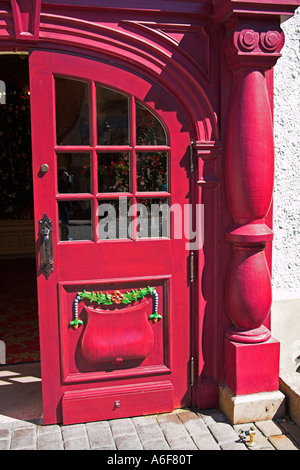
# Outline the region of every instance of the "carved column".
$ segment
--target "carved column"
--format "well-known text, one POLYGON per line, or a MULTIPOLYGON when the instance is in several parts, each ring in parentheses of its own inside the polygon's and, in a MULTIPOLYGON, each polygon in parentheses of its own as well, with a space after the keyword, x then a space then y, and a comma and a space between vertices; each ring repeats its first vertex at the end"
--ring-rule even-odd
POLYGON ((248 407, 246 412, 239 410, 238 400, 240 395, 246 396, 261 393, 269 394, 263 407, 264 420, 274 417, 265 410, 273 410, 272 405, 278 399, 281 406, 284 397, 279 390, 279 359, 280 345, 264 324, 270 312, 272 299, 270 274, 265 253, 266 245, 272 240, 273 234, 265 221, 272 202, 274 170, 274 152, 272 111, 270 101, 270 91, 267 87, 266 71, 275 65, 284 42, 283 33, 278 26, 262 24, 253 20, 251 29, 249 19, 239 21, 236 17, 229 27, 225 45, 226 53, 233 73, 232 92, 229 108, 225 146, 225 177, 228 202, 234 223, 227 231, 226 238, 232 244, 233 250, 232 260, 228 275, 225 296, 227 312, 232 324, 225 334, 225 363, 224 372, 225 386, 221 387, 220 406, 232 422, 249 422, 262 416, 255 407, 248 407))
MULTIPOLYGON (((266 247, 270 244, 273 234, 265 220, 271 207, 274 171, 274 153, 272 111, 271 71, 280 55, 280 51, 284 43, 284 36, 279 23, 291 16, 299 4, 298 0, 214 0, 214 18, 222 35, 226 57, 221 62, 221 93, 222 127, 225 156, 225 178, 227 198, 233 221, 232 227, 227 226, 226 237, 232 248, 232 258, 227 277, 225 292, 226 310, 231 324, 225 333, 224 350, 224 369, 220 368, 220 407, 234 424, 272 418, 279 410, 284 413, 283 404, 284 396, 279 390, 279 360, 280 344, 266 327, 272 301, 271 282, 266 256, 266 247)), ((227 262, 227 251, 224 258, 227 262)))
POLYGON ((265 75, 265 71, 275 64, 284 41, 283 33, 279 28, 268 30, 241 29, 237 24, 235 29, 228 34, 226 41, 226 51, 229 62, 234 72, 234 79, 230 109, 226 147, 226 186, 229 205, 235 224, 228 230, 227 239, 233 244, 233 257, 227 283, 226 296, 227 312, 233 324, 225 336, 231 341, 248 344, 265 342, 271 337, 271 333, 263 324, 269 315, 272 300, 270 275, 265 254, 265 246, 272 238, 272 231, 265 223, 272 199, 274 171, 274 149, 272 115, 265 75))

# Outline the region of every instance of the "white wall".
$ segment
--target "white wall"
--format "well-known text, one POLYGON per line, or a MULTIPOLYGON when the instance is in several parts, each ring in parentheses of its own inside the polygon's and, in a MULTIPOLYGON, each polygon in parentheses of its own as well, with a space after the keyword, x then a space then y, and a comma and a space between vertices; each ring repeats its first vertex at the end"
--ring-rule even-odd
POLYGON ((272 279, 274 300, 300 298, 300 99, 300 7, 293 17, 282 24, 282 28, 285 34, 285 44, 281 52, 282 56, 278 61, 274 70, 274 125, 275 147, 275 175, 274 198, 274 218, 273 268, 272 279))

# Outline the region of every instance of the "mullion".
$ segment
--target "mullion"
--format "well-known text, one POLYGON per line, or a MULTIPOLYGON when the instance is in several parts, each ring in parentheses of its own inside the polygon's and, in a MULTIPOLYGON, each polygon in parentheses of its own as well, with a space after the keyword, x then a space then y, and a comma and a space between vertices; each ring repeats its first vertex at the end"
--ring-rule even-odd
POLYGON ((131 179, 131 191, 133 195, 132 200, 132 206, 131 211, 133 210, 131 217, 131 223, 130 225, 132 228, 131 238, 134 240, 137 240, 137 216, 136 203, 137 181, 136 176, 137 172, 136 159, 136 153, 134 149, 136 146, 136 104, 135 99, 132 94, 129 101, 129 111, 130 133, 130 140, 132 148, 131 157, 130 175, 131 179))
POLYGON ((136 198, 140 199, 143 198, 150 198, 154 199, 163 198, 167 198, 171 196, 171 194, 170 192, 158 191, 149 191, 141 192, 141 191, 136 193, 136 198))
POLYGON ((60 153, 87 153, 91 152, 92 148, 91 146, 85 146, 73 145, 75 146, 67 145, 59 145, 61 146, 56 146, 55 145, 54 150, 57 154, 60 153))
POLYGON ((95 82, 92 82, 90 86, 91 87, 90 92, 90 99, 91 103, 90 110, 90 135, 92 150, 91 173, 92 171, 91 178, 92 186, 91 191, 94 195, 98 192, 97 165, 97 155, 95 149, 97 145, 97 121, 96 98, 96 91, 95 82))
MULTIPOLYGON (((132 201, 134 196, 133 195, 133 190, 134 182, 133 175, 135 166, 134 159, 133 150, 132 152, 133 143, 135 143, 135 129, 133 123, 133 117, 135 120, 135 106, 133 97, 129 97, 129 131, 130 145, 99 145, 93 141, 93 151, 95 156, 95 160, 97 160, 97 169, 98 165, 99 155, 104 154, 109 154, 113 155, 117 153, 129 153, 129 183, 131 192, 111 192, 99 193, 98 180, 98 173, 94 172, 97 177, 97 192, 95 195, 97 199, 97 208, 101 202, 105 202, 105 200, 116 200, 122 197, 128 198, 132 201)), ((97 236, 97 240, 99 240, 98 235, 97 236)))
POLYGON ((56 199, 57 201, 78 200, 76 201, 83 200, 93 200, 93 195, 89 193, 60 193, 56 195, 56 199))
MULTIPOLYGON (((158 153, 158 152, 166 154, 167 162, 167 185, 168 191, 137 191, 135 194, 137 203, 138 202, 144 199, 151 200, 152 204, 155 200, 160 201, 164 199, 167 201, 168 205, 170 205, 171 198, 170 187, 170 150, 171 150, 169 145, 136 145, 134 149, 136 156, 136 160, 138 154, 145 155, 145 154, 158 153)), ((146 238, 139 238, 139 240, 143 240, 146 238)), ((171 236, 171 233, 168 234, 171 236)))
POLYGON ((130 152, 130 151, 132 147, 130 146, 124 146, 122 145, 118 146, 108 145, 104 146, 102 145, 98 145, 94 148, 97 152, 98 153, 114 153, 116 152, 121 153, 130 152))
POLYGON ((170 146, 166 145, 136 145, 136 103, 133 94, 129 98, 129 141, 130 145, 122 145, 118 146, 114 145, 97 145, 97 121, 96 98, 96 88, 93 82, 92 101, 92 107, 94 115, 92 117, 93 128, 92 129, 93 167, 93 193, 97 200, 97 208, 100 201, 111 199, 117 199, 120 197, 125 197, 130 198, 133 206, 131 227, 133 227, 133 232, 131 235, 134 240, 137 240, 137 213, 136 204, 141 198, 158 199, 165 198, 169 200, 171 195, 169 191, 144 191, 146 192, 137 191, 137 154, 140 153, 166 152, 169 158, 170 146), (113 153, 122 153, 126 152, 130 153, 130 165, 129 169, 130 181, 130 192, 124 193, 98 193, 98 154, 113 153))
POLYGON ((95 197, 98 192, 98 165, 96 148, 97 144, 97 109, 96 90, 96 86, 93 80, 90 85, 90 142, 93 148, 91 157, 91 191, 94 197, 91 203, 91 211, 93 240, 96 242, 98 241, 97 224, 97 209, 98 205, 97 201, 95 197))
POLYGON ((151 145, 145 146, 147 145, 136 145, 134 148, 137 153, 142 152, 140 153, 159 152, 166 152, 170 150, 170 147, 168 146, 156 145, 158 146, 151 145))

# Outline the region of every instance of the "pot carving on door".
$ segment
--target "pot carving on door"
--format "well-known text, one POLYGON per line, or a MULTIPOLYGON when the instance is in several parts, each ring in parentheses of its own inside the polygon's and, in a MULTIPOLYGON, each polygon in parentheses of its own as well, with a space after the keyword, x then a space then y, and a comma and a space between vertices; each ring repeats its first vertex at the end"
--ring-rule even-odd
POLYGON ((147 298, 139 304, 109 311, 88 306, 84 306, 84 310, 87 315, 87 323, 82 334, 80 344, 82 355, 89 363, 95 363, 112 362, 116 365, 120 365, 127 360, 143 360, 151 353, 154 343, 154 336, 152 327, 148 319, 151 306, 147 298))
POLYGON ((81 354, 90 364, 112 362, 116 365, 120 365, 126 360, 143 360, 151 353, 154 343, 154 334, 150 322, 155 323, 163 317, 158 312, 158 294, 156 289, 149 287, 123 292, 115 289, 111 294, 100 292, 89 292, 85 290, 77 294, 74 301, 74 318, 68 325, 76 330, 84 323, 78 316, 78 303, 82 300, 87 300, 95 306, 84 306, 82 312, 87 319, 80 341, 81 354), (148 295, 154 295, 153 305, 149 302, 148 295), (96 307, 102 304, 108 309, 96 307))

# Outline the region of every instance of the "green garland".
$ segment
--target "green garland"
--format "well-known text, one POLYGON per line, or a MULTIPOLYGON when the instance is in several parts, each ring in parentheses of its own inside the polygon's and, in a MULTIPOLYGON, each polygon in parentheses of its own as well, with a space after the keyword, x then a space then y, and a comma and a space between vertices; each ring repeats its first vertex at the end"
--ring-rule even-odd
POLYGON ((163 318, 157 311, 158 305, 158 295, 156 289, 148 286, 145 288, 141 288, 137 290, 132 289, 131 291, 126 291, 123 295, 119 290, 115 290, 112 294, 100 292, 94 292, 96 291, 89 292, 85 290, 77 293, 74 304, 74 312, 75 316, 74 320, 69 323, 69 325, 76 329, 84 323, 78 319, 78 302, 82 300, 86 299, 90 301, 90 303, 95 302, 99 305, 101 304, 105 305, 120 304, 129 304, 134 301, 141 299, 148 295, 155 295, 154 308, 154 312, 148 318, 155 322, 163 318))
POLYGON ((111 305, 114 303, 118 303, 129 304, 133 301, 135 301, 138 299, 143 298, 147 295, 152 295, 156 288, 147 287, 142 289, 127 291, 123 294, 118 295, 117 293, 111 295, 107 291, 105 294, 101 292, 88 292, 84 290, 83 292, 79 292, 78 294, 82 300, 87 298, 91 302, 97 302, 100 306, 100 304, 107 305, 111 305))

